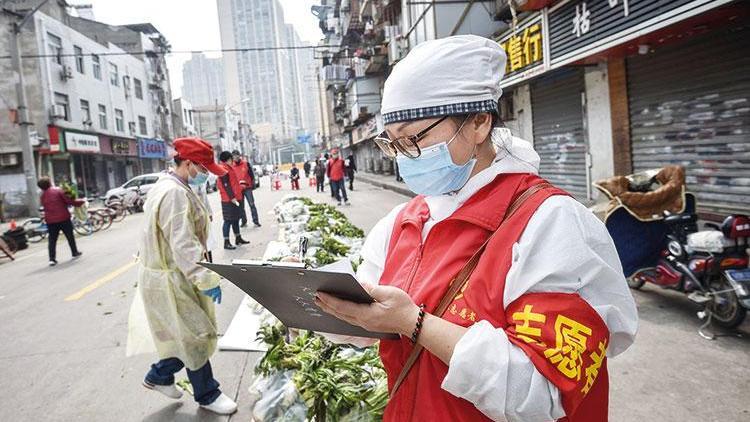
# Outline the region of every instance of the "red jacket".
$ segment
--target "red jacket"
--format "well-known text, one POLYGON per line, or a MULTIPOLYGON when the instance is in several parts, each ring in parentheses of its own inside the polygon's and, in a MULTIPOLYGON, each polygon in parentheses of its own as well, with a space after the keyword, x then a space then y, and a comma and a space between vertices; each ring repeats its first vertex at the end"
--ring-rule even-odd
MULTIPOLYGON (((511 266, 513 245, 521 236, 530 218, 543 201, 553 195, 566 194, 557 188, 548 188, 532 196, 506 223, 488 246, 464 289, 457 295, 442 318, 466 328, 483 319, 495 327, 504 329, 510 341, 526 353, 539 372, 559 389, 568 422, 607 421, 608 382, 605 351, 609 334, 606 325, 594 310, 577 294, 553 293, 526 293, 504 309, 503 301, 506 276, 511 266), (575 331, 586 339, 581 342, 568 344, 569 336, 576 340, 575 331)), ((421 230, 430 217, 429 209, 422 196, 415 197, 400 213, 395 222, 380 284, 396 286, 407 292, 416 304, 425 304, 428 313, 435 309, 453 278, 499 225, 507 208, 521 192, 543 180, 531 174, 507 174, 500 176, 473 196, 450 217, 436 224, 423 243, 421 230)), ((447 364, 425 350, 385 409, 384 421, 489 421, 472 403, 452 395, 440 387, 448 371, 447 364)), ((399 340, 381 340, 379 349, 391 389, 413 347, 407 337, 399 340)))
POLYGON ((328 163, 327 170, 327 175, 331 181, 339 181, 344 179, 344 175, 345 165, 344 160, 340 159, 341 158, 335 159, 331 158, 328 163))
POLYGON ((68 210, 68 206, 81 206, 86 202, 82 200, 74 200, 68 197, 60 187, 51 187, 42 192, 40 200, 41 204, 44 208, 45 221, 49 224, 59 223, 67 221, 71 219, 71 215, 68 210))
POLYGON ((237 177, 239 182, 243 189, 253 188, 254 186, 250 171, 250 166, 246 160, 242 159, 239 163, 232 162, 231 166, 237 177))
POLYGON ((243 190, 237 175, 231 166, 225 163, 220 163, 218 164, 228 172, 225 175, 218 178, 217 183, 221 198, 221 202, 231 202, 233 198, 240 202, 243 197, 243 190))

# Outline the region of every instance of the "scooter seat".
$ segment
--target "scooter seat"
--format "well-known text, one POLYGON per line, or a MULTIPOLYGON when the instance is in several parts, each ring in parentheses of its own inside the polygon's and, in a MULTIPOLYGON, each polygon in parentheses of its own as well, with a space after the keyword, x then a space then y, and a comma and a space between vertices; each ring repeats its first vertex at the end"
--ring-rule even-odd
POLYGON ((679 225, 695 224, 697 221, 697 215, 687 213, 689 214, 676 214, 665 217, 664 222, 670 226, 679 225))

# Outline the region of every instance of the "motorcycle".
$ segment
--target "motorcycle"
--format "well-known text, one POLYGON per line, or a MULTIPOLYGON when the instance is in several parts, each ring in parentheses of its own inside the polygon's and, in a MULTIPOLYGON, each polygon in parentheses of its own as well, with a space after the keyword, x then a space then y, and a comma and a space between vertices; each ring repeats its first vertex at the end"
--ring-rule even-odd
POLYGON ((143 206, 145 203, 145 195, 138 186, 136 189, 128 192, 123 195, 122 200, 122 204, 131 214, 143 212, 144 211, 143 206))
POLYGON ((611 199, 604 221, 617 248, 629 286, 638 290, 647 283, 685 293, 690 301, 703 306, 698 316, 706 321, 698 333, 707 338, 715 338, 702 332, 712 321, 722 328, 735 328, 743 322, 750 308, 750 275, 748 251, 748 239, 750 235, 750 217, 738 214, 727 216, 721 224, 705 223, 707 230, 699 231, 695 196, 685 191, 684 170, 676 165, 624 177, 620 176, 595 183, 596 187, 611 199))

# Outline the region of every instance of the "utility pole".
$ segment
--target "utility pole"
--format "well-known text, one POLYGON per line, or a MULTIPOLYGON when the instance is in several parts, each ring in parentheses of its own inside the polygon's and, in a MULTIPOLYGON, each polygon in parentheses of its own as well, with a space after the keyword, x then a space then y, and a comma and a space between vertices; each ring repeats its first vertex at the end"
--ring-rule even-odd
POLYGON ((17 82, 16 86, 18 119, 24 172, 26 181, 27 197, 27 203, 30 215, 35 216, 39 216, 39 198, 37 194, 37 185, 36 168, 31 144, 29 127, 32 123, 30 122, 28 110, 20 46, 21 29, 41 7, 50 0, 44 0, 31 11, 25 15, 21 22, 12 24, 10 45, 12 66, 14 71, 17 75, 17 82))

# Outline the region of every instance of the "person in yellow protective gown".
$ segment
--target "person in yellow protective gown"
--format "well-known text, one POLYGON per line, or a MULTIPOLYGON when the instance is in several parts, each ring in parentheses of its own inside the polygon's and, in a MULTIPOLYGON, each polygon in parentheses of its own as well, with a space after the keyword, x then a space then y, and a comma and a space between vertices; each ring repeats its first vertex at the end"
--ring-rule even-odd
POLYGON ((214 162, 213 148, 205 141, 195 138, 181 138, 173 141, 176 152, 174 168, 162 176, 150 191, 145 206, 146 225, 140 234, 138 278, 138 286, 149 327, 160 360, 152 365, 143 383, 145 387, 175 399, 181 398, 182 393, 175 386, 174 374, 185 367, 194 392, 194 397, 201 407, 219 414, 233 414, 237 408, 236 403, 219 390, 219 383, 214 379, 209 359, 216 349, 217 337, 214 303, 221 303, 220 276, 196 264, 205 257, 208 234, 209 216, 205 206, 189 186, 205 184, 210 171, 220 177, 226 172, 214 162))

